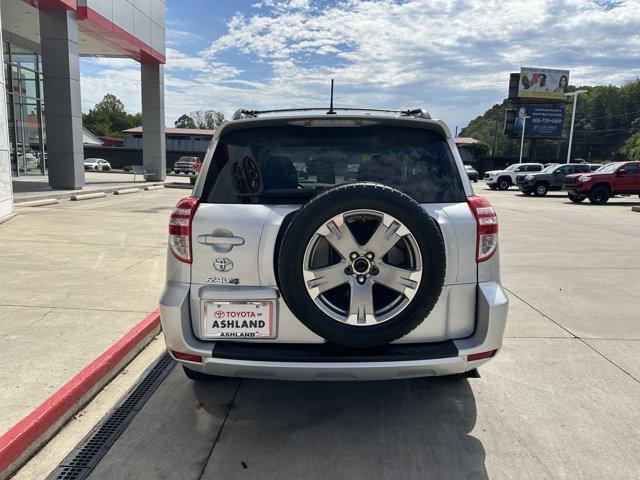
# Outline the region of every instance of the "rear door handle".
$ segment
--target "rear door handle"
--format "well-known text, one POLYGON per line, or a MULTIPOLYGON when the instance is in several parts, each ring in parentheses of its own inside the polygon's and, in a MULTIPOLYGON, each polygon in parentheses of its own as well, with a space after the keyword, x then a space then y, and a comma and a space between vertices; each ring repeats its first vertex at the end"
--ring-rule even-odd
POLYGON ((209 245, 232 246, 240 246, 245 243, 245 239, 241 237, 232 236, 230 237, 213 235, 211 234, 205 234, 197 236, 197 241, 202 244, 209 245))

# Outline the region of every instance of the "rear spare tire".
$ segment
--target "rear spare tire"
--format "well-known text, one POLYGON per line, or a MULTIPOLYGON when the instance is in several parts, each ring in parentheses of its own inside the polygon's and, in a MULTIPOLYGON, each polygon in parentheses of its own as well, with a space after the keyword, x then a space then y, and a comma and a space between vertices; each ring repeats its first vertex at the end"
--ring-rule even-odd
POLYGON ((330 342, 351 347, 367 347, 385 344, 404 336, 418 326, 433 309, 442 291, 446 267, 445 245, 438 225, 415 200, 395 189, 376 183, 354 183, 335 187, 314 198, 297 212, 285 232, 278 257, 278 272, 281 292, 286 303, 299 320, 314 332, 330 342))

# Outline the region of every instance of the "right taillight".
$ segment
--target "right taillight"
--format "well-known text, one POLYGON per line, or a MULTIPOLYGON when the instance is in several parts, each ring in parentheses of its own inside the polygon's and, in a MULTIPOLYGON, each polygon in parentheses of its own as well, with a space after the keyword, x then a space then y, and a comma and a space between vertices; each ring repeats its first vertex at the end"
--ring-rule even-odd
POLYGON ((200 200, 191 196, 180 200, 172 212, 169 221, 169 242, 173 255, 179 260, 186 263, 192 263, 192 249, 191 232, 192 220, 200 200))
POLYGON ((485 198, 476 196, 468 197, 468 203, 475 218, 477 223, 476 261, 479 263, 488 260, 496 252, 498 241, 498 218, 492 206, 485 198))

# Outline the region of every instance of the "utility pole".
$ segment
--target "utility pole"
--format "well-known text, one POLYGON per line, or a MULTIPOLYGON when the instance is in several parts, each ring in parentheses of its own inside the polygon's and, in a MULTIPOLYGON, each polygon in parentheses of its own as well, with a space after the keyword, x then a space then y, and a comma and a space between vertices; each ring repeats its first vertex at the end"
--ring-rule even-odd
POLYGON ((570 163, 571 154, 572 146, 573 134, 577 104, 577 99, 579 94, 588 93, 588 90, 576 90, 578 91, 571 92, 566 94, 567 97, 573 97, 573 106, 571 123, 569 141, 568 148, 566 164, 570 163))
POLYGON ((493 141, 492 145, 491 154, 493 156, 495 156, 495 152, 496 142, 497 137, 498 123, 500 116, 501 109, 498 109, 498 112, 496 116, 496 120, 494 130, 493 141))
POLYGON ((519 163, 522 163, 523 155, 524 138, 525 134, 526 122, 528 118, 532 118, 529 116, 525 115, 523 118, 522 133, 521 138, 521 142, 519 159, 519 163))

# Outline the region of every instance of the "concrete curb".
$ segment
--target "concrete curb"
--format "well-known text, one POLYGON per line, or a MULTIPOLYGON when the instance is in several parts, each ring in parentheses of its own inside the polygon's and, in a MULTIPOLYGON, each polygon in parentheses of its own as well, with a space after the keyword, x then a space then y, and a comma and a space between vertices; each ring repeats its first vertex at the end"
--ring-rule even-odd
POLYGON ((126 189, 121 189, 113 191, 114 195, 122 195, 127 194, 136 193, 141 191, 140 188, 128 188, 126 189))
POLYGON ((156 309, 130 330, 126 334, 29 414, 0 437, 0 480, 8 479, 22 466, 74 415, 85 405, 147 345, 160 331, 160 311, 156 309))
MULTIPOLYGON (((75 195, 78 195, 102 192, 106 194, 122 189, 123 185, 110 187, 93 190, 74 190, 65 192, 53 193, 37 194, 16 198, 14 196, 14 204, 17 205, 27 202, 38 200, 55 198, 60 200, 64 199, 68 199, 75 195)), ((163 182, 146 182, 134 183, 132 182, 128 185, 134 186, 137 188, 142 188, 146 186, 163 185, 163 182)))
POLYGON ((97 192, 93 193, 90 193, 74 195, 70 197, 71 202, 72 201, 78 201, 91 199, 102 198, 106 196, 106 192, 97 192))
POLYGON ((16 206, 21 207, 32 207, 43 206, 47 205, 56 204, 59 202, 58 199, 43 199, 41 200, 36 200, 27 202, 23 202, 16 204, 16 206))
POLYGON ((4 223, 15 217, 18 214, 15 211, 10 213, 4 217, 0 218, 0 224, 4 223))
POLYGON ((172 183, 166 183, 163 187, 167 188, 188 189, 191 190, 195 187, 189 183, 170 182, 172 183))
POLYGON ((146 186, 142 189, 146 191, 147 191, 163 189, 165 188, 164 185, 154 185, 150 186, 146 186))

